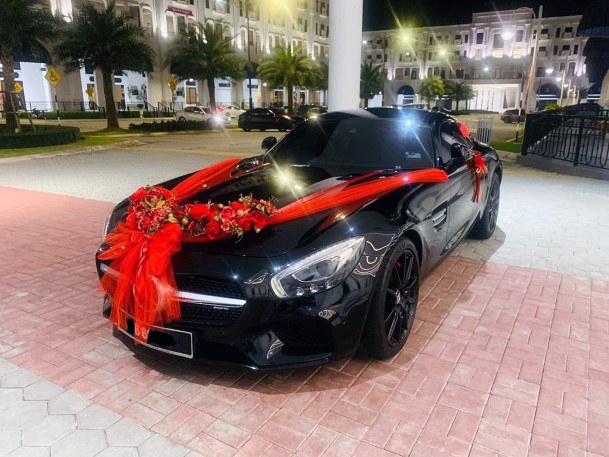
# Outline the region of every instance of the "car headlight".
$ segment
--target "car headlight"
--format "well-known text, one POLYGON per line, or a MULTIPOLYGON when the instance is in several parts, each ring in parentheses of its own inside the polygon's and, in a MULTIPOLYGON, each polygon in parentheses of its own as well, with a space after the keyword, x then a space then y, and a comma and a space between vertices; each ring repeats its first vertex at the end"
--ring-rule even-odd
POLYGON ((364 246, 364 237, 355 237, 329 246, 290 265, 272 277, 271 282, 271 287, 275 295, 279 298, 297 297, 317 293, 334 287, 346 279, 356 266, 362 254, 364 246))

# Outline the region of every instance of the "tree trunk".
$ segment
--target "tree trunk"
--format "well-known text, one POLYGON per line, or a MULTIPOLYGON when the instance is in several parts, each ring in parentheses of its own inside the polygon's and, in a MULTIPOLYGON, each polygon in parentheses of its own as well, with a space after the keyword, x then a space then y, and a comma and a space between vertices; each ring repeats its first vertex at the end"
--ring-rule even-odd
MULTIPOLYGON (((0 59, 2 64, 4 75, 4 110, 7 113, 16 111, 16 106, 13 93, 15 81, 14 78, 14 63, 12 53, 4 47, 0 46, 0 59)), ((18 128, 17 118, 18 114, 6 114, 6 125, 8 130, 13 132, 18 128)))
POLYGON ((289 114, 293 114, 293 86, 292 84, 288 84, 287 86, 288 98, 288 112, 289 114))
POLYGON ((456 100, 456 111, 459 111, 459 105, 460 99, 457 95, 456 100))
POLYGON ((369 100, 368 98, 364 98, 364 108, 368 108, 369 104, 369 100))
POLYGON ((115 102, 113 88, 114 90, 114 76, 112 72, 113 71, 101 69, 102 75, 103 85, 106 108, 107 124, 107 129, 116 129, 120 128, 118 120, 118 116, 115 102))
POLYGON ((210 106, 212 114, 216 114, 216 107, 215 86, 215 80, 212 78, 207 78, 207 81, 206 79, 210 100, 210 106))

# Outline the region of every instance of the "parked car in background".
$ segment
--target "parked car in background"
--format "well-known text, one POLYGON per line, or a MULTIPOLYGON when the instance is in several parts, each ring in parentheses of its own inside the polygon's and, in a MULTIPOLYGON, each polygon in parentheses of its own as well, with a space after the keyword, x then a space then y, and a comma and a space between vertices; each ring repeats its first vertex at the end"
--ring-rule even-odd
POLYGON ((178 122, 193 121, 200 121, 207 124, 211 127, 220 127, 230 122, 230 117, 228 117, 222 113, 212 113, 212 109, 198 106, 189 106, 180 111, 177 111, 175 117, 178 122))
POLYGON ((296 110, 296 115, 303 117, 307 119, 316 116, 327 113, 328 112, 327 108, 320 105, 300 105, 296 110))
POLYGON ((520 110, 520 118, 519 115, 519 109, 517 108, 515 109, 511 109, 504 111, 501 115, 501 120, 506 123, 520 122, 524 122, 526 118, 526 112, 524 109, 520 110))
POLYGON ((237 105, 229 105, 225 106, 219 106, 217 107, 217 111, 228 115, 231 119, 235 118, 236 119, 237 118, 242 114, 246 112, 246 110, 241 108, 237 105))
POLYGON ((270 129, 277 129, 280 131, 286 131, 291 130, 306 119, 300 116, 287 114, 284 110, 276 108, 271 109, 265 108, 258 108, 249 110, 239 116, 238 122, 238 126, 245 131, 250 131, 253 129, 258 129, 262 131, 270 129))

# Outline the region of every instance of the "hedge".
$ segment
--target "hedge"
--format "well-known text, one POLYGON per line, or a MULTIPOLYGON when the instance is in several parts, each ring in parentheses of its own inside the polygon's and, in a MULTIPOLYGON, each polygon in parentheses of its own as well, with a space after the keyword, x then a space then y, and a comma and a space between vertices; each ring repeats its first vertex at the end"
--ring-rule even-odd
POLYGON ((80 137, 80 131, 77 127, 55 126, 38 126, 35 131, 29 126, 22 126, 22 133, 16 133, 7 130, 5 126, 0 126, 0 149, 23 148, 39 147, 72 143, 78 141, 80 137))
POLYGON ((154 121, 145 123, 135 124, 131 123, 129 126, 129 130, 139 130, 149 132, 167 132, 178 131, 201 130, 209 130, 210 128, 206 123, 199 121, 194 121, 190 120, 186 121, 179 121, 174 120, 168 121, 163 120, 159 122, 154 121))
MULTIPOLYGON (((59 119, 105 119, 106 116, 98 111, 59 111, 59 119)), ((124 112, 126 111, 118 111, 118 115, 119 119, 126 118, 140 118, 139 111, 137 109, 124 112)), ((46 118, 50 120, 57 120, 57 111, 45 111, 46 118)), ((153 113, 150 111, 143 111, 143 118, 154 118, 153 113)), ((28 117, 26 113, 20 113, 20 118, 25 119, 28 117)), ((163 117, 168 116, 172 116, 172 114, 160 113, 159 116, 163 117)))

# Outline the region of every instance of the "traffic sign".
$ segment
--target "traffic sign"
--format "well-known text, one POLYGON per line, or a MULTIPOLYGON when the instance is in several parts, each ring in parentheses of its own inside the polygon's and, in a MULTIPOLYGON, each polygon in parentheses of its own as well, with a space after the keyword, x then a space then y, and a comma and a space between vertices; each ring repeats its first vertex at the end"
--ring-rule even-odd
POLYGON ((171 89, 173 91, 176 89, 178 80, 173 76, 175 75, 171 75, 168 80, 168 85, 171 89))
POLYGON ((19 82, 15 82, 14 87, 14 91, 18 93, 22 92, 23 88, 23 87, 19 82))
POLYGON ((62 77, 58 71, 52 67, 50 67, 46 73, 44 77, 48 80, 53 87, 55 87, 61 82, 62 78, 62 77))

